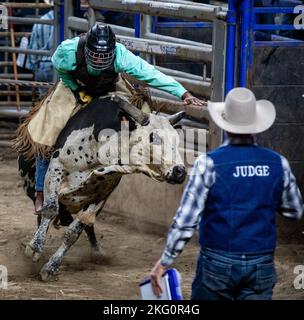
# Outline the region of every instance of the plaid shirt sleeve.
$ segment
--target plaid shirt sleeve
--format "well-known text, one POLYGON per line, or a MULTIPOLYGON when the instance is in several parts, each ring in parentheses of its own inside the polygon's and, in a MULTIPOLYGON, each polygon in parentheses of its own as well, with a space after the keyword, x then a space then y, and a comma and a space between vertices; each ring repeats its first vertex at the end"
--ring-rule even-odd
MULTIPOLYGON (((37 23, 33 26, 29 46, 28 44, 28 49, 39 50, 46 50, 51 51, 53 47, 53 36, 54 29, 53 25, 46 25, 37 23)), ((47 56, 32 55, 28 55, 28 66, 31 70, 36 71, 38 66, 36 64, 40 61, 50 61, 51 57, 47 56)), ((54 19, 54 14, 53 10, 51 10, 41 17, 42 20, 50 20, 54 19)))
POLYGON ((288 161, 285 157, 281 156, 282 165, 284 174, 284 187, 282 197, 281 205, 278 210, 284 217, 292 219, 300 219, 303 214, 303 202, 301 194, 299 189, 296 183, 296 179, 292 172, 288 161))
POLYGON ((192 237, 201 218, 209 190, 215 181, 215 173, 212 159, 204 154, 197 159, 192 170, 181 200, 180 205, 176 213, 168 233, 165 249, 161 257, 161 264, 165 266, 171 265, 176 257, 181 253, 185 245, 192 237))
MULTIPOLYGON (((30 49, 37 50, 39 49, 37 40, 38 36, 38 26, 37 24, 33 26, 32 32, 29 45, 28 48, 30 49)), ((38 55, 28 55, 29 68, 32 70, 35 70, 37 61, 38 61, 38 55)))

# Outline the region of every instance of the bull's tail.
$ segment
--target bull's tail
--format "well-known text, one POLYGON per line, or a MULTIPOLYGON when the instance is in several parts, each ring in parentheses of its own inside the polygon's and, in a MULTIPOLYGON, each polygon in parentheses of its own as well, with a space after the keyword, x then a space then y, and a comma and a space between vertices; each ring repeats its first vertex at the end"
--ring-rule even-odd
POLYGON ((25 159, 30 160, 38 156, 45 158, 48 158, 52 155, 53 147, 48 146, 37 143, 33 141, 30 135, 28 130, 28 126, 30 122, 39 110, 43 104, 46 99, 56 90, 57 82, 48 92, 41 101, 38 102, 28 113, 23 120, 22 124, 18 128, 16 131, 16 138, 12 140, 12 148, 24 157, 25 159))

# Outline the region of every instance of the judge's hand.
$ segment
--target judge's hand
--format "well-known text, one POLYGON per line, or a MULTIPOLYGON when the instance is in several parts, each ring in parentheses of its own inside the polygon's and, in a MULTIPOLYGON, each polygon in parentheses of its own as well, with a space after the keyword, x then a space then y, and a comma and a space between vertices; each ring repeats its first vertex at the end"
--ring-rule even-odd
POLYGON ((157 297, 160 297, 163 292, 162 279, 163 274, 165 273, 167 268, 166 267, 161 265, 160 260, 158 260, 151 271, 150 275, 153 292, 157 297))

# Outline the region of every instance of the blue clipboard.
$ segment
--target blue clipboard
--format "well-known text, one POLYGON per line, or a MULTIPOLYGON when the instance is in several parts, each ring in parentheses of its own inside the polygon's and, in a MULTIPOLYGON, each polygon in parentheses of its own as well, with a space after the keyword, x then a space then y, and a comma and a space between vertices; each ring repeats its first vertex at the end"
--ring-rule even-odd
POLYGON ((143 280, 139 285, 142 300, 183 300, 181 289, 181 277, 179 272, 175 268, 171 268, 166 271, 162 278, 162 282, 164 291, 160 297, 156 297, 153 292, 150 277, 143 280))

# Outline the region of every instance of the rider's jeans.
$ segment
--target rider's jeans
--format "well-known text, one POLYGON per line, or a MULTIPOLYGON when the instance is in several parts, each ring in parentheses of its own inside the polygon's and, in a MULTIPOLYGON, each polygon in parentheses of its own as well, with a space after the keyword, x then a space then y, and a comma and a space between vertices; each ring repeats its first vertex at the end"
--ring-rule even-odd
POLYGON ((35 183, 35 190, 38 191, 43 191, 44 183, 45 176, 48 168, 49 162, 49 160, 38 157, 36 160, 36 164, 35 183))

